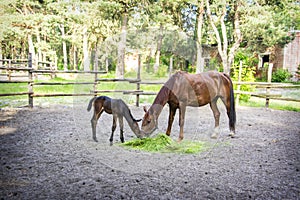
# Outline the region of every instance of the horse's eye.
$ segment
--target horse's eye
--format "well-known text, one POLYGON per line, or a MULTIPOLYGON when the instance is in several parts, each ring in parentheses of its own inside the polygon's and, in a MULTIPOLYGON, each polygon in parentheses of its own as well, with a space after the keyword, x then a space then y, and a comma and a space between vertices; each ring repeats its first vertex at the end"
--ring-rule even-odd
POLYGON ((152 120, 147 120, 148 125, 151 121, 152 120))

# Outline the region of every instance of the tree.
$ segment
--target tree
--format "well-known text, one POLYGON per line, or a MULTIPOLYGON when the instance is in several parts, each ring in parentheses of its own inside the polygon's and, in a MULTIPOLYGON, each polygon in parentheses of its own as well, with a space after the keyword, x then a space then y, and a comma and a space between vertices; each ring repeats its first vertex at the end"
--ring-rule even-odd
POLYGON ((212 7, 210 1, 206 0, 206 4, 208 19, 209 17, 210 24, 215 34, 218 47, 218 51, 221 57, 224 70, 225 73, 230 74, 230 68, 233 62, 235 53, 239 47, 242 40, 242 36, 240 28, 240 12, 239 8, 241 5, 240 1, 233 1, 232 4, 228 4, 231 3, 224 0, 222 0, 219 2, 215 2, 215 5, 212 7), (233 13, 232 23, 233 25, 232 30, 233 28, 233 34, 230 38, 228 33, 230 24, 231 23, 227 23, 230 15, 229 10, 233 13), (229 40, 231 40, 233 44, 229 48, 229 40), (214 8, 212 13, 211 7, 214 8), (221 26, 219 30, 217 26, 221 26))
POLYGON ((199 0, 201 1, 197 1, 197 13, 196 30, 196 43, 197 47, 196 62, 196 73, 199 73, 204 71, 204 61, 202 57, 202 40, 203 32, 204 14, 205 13, 204 6, 204 0, 199 0))
POLYGON ((282 47, 293 39, 293 35, 288 35, 289 31, 294 29, 299 30, 300 26, 300 19, 299 15, 300 9, 300 5, 294 1, 286 0, 279 1, 275 0, 273 1, 255 1, 252 3, 248 3, 247 8, 243 8, 241 18, 242 23, 241 28, 243 35, 243 46, 253 51, 263 52, 269 47, 273 47, 278 45, 282 47))

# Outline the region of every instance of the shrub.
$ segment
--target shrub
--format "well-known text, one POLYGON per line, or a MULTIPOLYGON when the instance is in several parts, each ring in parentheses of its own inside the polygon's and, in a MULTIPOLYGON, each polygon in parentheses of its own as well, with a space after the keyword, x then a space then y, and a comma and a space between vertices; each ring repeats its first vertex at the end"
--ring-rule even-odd
POLYGON ((158 70, 155 74, 155 76, 161 78, 161 77, 165 77, 167 74, 168 70, 168 66, 163 64, 161 64, 158 69, 158 70))
POLYGON ((274 72, 272 74, 272 80, 270 81, 275 82, 284 82, 288 80, 288 78, 292 77, 291 76, 291 73, 288 72, 288 70, 279 68, 280 69, 278 69, 274 72))
MULTIPOLYGON (((255 80, 255 76, 254 78, 257 62, 258 62, 257 58, 253 57, 250 57, 241 52, 240 52, 236 54, 233 66, 232 77, 233 80, 237 81, 238 79, 239 69, 240 61, 242 61, 243 62, 242 73, 241 81, 250 82, 254 82, 255 80)), ((242 85, 240 89, 243 91, 254 91, 254 89, 255 87, 251 85, 242 85)), ((240 96, 240 100, 247 102, 250 98, 250 95, 242 94, 240 96)))

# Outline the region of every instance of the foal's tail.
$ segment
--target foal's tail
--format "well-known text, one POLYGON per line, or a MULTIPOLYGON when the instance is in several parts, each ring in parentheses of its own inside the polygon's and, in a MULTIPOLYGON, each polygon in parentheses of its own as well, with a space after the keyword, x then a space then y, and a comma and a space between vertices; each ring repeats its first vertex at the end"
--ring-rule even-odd
POLYGON ((235 103, 234 100, 235 102, 234 95, 233 84, 231 80, 230 76, 225 73, 224 74, 229 81, 230 83, 230 104, 229 121, 229 125, 232 130, 233 128, 233 131, 235 131, 236 115, 235 107, 235 103))
POLYGON ((97 97, 95 97, 91 99, 88 105, 87 110, 88 111, 90 111, 93 103, 94 101, 97 97))

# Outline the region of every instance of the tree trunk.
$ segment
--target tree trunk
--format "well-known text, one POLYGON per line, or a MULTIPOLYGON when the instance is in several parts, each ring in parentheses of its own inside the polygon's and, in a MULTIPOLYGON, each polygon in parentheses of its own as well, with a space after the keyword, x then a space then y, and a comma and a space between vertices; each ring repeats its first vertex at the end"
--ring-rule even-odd
POLYGON ((37 61, 39 61, 37 62, 42 61, 42 53, 40 45, 41 45, 41 41, 39 29, 40 28, 36 27, 36 31, 37 41, 38 46, 37 49, 38 54, 37 57, 37 61))
POLYGON ((84 67, 84 71, 90 71, 90 62, 89 57, 88 46, 88 42, 87 27, 84 27, 83 36, 83 54, 84 56, 83 61, 84 67))
POLYGON ((35 51, 32 39, 32 35, 30 34, 28 34, 28 40, 29 54, 30 52, 32 56, 32 60, 34 64, 34 65, 32 66, 36 68, 37 64, 36 66, 35 51))
POLYGON ((120 41, 118 47, 118 60, 116 68, 116 77, 119 78, 124 78, 125 66, 125 58, 126 40, 127 22, 128 18, 127 13, 123 13, 122 18, 122 28, 120 37, 120 41))
POLYGON ((228 59, 229 66, 231 66, 234 61, 235 52, 236 52, 239 47, 241 42, 242 42, 242 36, 240 28, 240 21, 238 8, 239 6, 240 5, 236 4, 234 6, 235 15, 234 13, 234 41, 235 41, 229 52, 228 59))
MULTIPOLYGON (((2 63, 3 58, 2 51, 2 45, 0 45, 0 66, 3 66, 3 61, 2 63)), ((2 44, 2 40, 0 40, 0 44, 2 44)), ((1 69, 0 72, 2 71, 1 69)))
POLYGON ((223 6, 223 10, 222 14, 220 18, 222 37, 223 35, 223 42, 221 39, 220 34, 213 20, 210 9, 209 1, 207 0, 206 0, 207 10, 207 14, 209 18, 210 23, 216 35, 216 37, 218 45, 218 51, 221 57, 224 70, 225 73, 230 74, 230 69, 233 62, 236 51, 239 47, 242 40, 242 37, 241 32, 239 26, 239 17, 238 6, 236 3, 234 6, 235 15, 234 16, 234 43, 228 52, 228 43, 226 27, 225 23, 225 19, 227 10, 226 5, 223 6))
POLYGON ((78 67, 78 63, 77 48, 75 44, 73 47, 73 69, 75 70, 79 70, 78 67))
POLYGON ((200 73, 204 71, 204 60, 202 56, 202 27, 203 23, 204 5, 204 0, 202 0, 200 4, 201 5, 198 5, 197 17, 196 40, 197 53, 196 67, 196 73, 200 73))
POLYGON ((60 28, 62 36, 62 40, 63 54, 63 67, 66 72, 69 69, 67 68, 68 64, 67 53, 67 48, 65 38, 65 28, 63 24, 61 24, 60 28))
POLYGON ((98 66, 99 68, 98 63, 98 38, 95 45, 95 51, 94 49, 95 53, 94 66, 94 71, 98 71, 98 66))
POLYGON ((162 43, 163 37, 163 26, 164 25, 160 24, 160 28, 159 33, 157 44, 157 50, 155 56, 154 72, 156 73, 158 70, 160 63, 160 56, 162 43))

